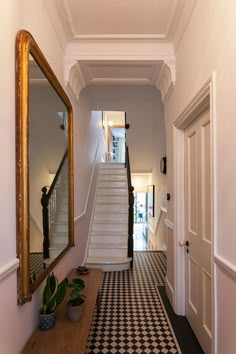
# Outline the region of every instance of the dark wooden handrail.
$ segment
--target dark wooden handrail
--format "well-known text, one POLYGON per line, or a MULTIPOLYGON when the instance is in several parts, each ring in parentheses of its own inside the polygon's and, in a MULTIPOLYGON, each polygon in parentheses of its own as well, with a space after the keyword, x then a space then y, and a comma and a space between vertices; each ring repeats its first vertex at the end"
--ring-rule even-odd
POLYGON ((49 190, 47 194, 48 195, 48 199, 50 199, 50 197, 55 186, 59 176, 62 168, 66 159, 68 154, 68 150, 66 150, 64 155, 61 161, 55 176, 49 190))
POLYGON ((43 231, 43 238, 44 236, 43 243, 43 255, 44 259, 46 259, 50 258, 49 247, 50 247, 49 230, 49 216, 48 207, 50 198, 57 182, 61 171, 68 154, 68 150, 66 150, 64 155, 61 161, 55 176, 51 185, 48 192, 47 193, 47 188, 45 185, 41 190, 43 194, 42 195, 41 199, 42 211, 43 231))
POLYGON ((133 216, 134 196, 134 187, 132 186, 131 177, 130 163, 129 156, 129 150, 127 144, 126 146, 126 161, 125 163, 127 171, 128 191, 129 212, 128 227, 128 257, 130 257, 132 258, 131 265, 131 269, 133 266, 133 216))

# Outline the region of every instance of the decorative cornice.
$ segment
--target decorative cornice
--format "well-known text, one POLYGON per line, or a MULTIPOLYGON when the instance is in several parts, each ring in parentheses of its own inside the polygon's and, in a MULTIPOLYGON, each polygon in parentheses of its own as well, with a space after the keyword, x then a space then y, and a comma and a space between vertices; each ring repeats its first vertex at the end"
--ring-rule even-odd
POLYGON ((155 85, 157 89, 159 89, 161 93, 162 101, 165 103, 167 99, 170 95, 175 85, 176 78, 175 59, 173 56, 172 58, 168 59, 164 59, 164 60, 160 74, 155 85))
POLYGON ((61 0, 51 0, 53 1, 44 0, 44 4, 47 10, 49 16, 54 28, 58 38, 65 52, 68 43, 72 40, 73 36, 70 26, 68 26, 68 19, 66 18, 66 14, 63 10, 61 4, 61 0))
POLYGON ((73 93, 77 101, 79 100, 80 93, 82 90, 86 85, 86 84, 81 71, 78 63, 72 60, 70 60, 66 62, 65 67, 64 78, 67 89, 73 93))
POLYGON ((0 267, 0 283, 4 281, 7 278, 14 272, 18 269, 19 265, 19 259, 15 258, 14 259, 8 262, 8 263, 1 266, 0 267))
POLYGON ((177 10, 175 14, 175 18, 172 22, 171 27, 167 34, 168 39, 172 42, 175 54, 181 41, 187 26, 190 20, 192 13, 197 2, 197 0, 185 0, 182 8, 177 10))
POLYGON ((145 40, 147 39, 132 39, 128 38, 118 39, 113 38, 93 39, 95 38, 87 40, 77 40, 71 41, 68 45, 66 53, 67 56, 76 60, 138 60, 136 61, 143 60, 153 61, 162 60, 168 60, 173 58, 174 52, 172 44, 168 41, 153 39, 145 40))

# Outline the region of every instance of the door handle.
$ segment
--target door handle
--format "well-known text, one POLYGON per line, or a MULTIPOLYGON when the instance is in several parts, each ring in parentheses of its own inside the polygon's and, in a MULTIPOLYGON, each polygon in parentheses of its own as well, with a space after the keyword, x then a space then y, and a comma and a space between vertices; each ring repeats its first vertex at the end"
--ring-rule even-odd
POLYGON ((179 246, 183 247, 184 246, 190 247, 189 246, 190 244, 188 240, 184 241, 179 241, 179 246))

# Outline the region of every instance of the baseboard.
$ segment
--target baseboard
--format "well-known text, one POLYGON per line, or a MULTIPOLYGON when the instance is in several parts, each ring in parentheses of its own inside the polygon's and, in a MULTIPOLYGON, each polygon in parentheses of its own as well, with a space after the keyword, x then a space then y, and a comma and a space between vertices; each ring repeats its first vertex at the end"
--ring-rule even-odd
POLYGON ((174 308, 174 291, 166 275, 166 290, 167 296, 171 304, 172 308, 174 308))
POLYGON ((0 283, 2 282, 18 269, 19 265, 19 259, 15 258, 13 259, 7 263, 1 266, 0 267, 0 283))

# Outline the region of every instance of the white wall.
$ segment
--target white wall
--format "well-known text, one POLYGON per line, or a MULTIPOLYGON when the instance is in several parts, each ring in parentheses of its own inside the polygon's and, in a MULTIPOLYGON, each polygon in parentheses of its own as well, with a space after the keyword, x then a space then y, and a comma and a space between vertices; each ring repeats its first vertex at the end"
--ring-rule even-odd
POLYGON ((235 69, 236 55, 236 23, 235 19, 236 9, 236 3, 232 0, 224 1, 206 0, 198 0, 176 53, 176 59, 177 79, 174 91, 165 106, 167 141, 167 156, 168 166, 167 187, 172 196, 171 200, 168 204, 168 218, 173 221, 174 198, 173 193, 173 171, 172 166, 173 158, 172 123, 179 115, 202 86, 210 77, 214 70, 216 74, 216 117, 215 128, 216 148, 214 152, 215 156, 215 193, 214 197, 215 203, 215 248, 214 252, 215 258, 219 260, 216 266, 216 305, 215 312, 217 320, 216 333, 216 342, 219 354, 224 353, 230 354, 235 352, 236 342, 236 336, 232 334, 232 329, 236 323, 236 310, 234 294, 236 290, 235 273, 236 265, 235 248, 236 244, 235 237, 235 225, 234 221, 236 210, 235 206, 236 192, 235 178, 236 174, 235 149, 236 110, 235 91, 236 73, 235 69))
POLYGON ((131 168, 133 172, 152 172, 155 163, 159 164, 159 155, 161 156, 165 150, 165 139, 164 116, 163 105, 161 99, 160 94, 156 88, 149 86, 117 85, 103 85, 95 86, 95 85, 88 88, 93 102, 93 108, 95 109, 109 111, 123 111, 127 112, 127 121, 130 125, 130 129, 127 132, 127 140, 129 148, 131 168))
MULTIPOLYGON (((10 264, 15 264, 16 254, 15 166, 15 43, 16 33, 21 29, 26 29, 31 32, 62 85, 63 83, 63 51, 53 27, 48 17, 43 0, 32 1, 28 0, 17 1, 13 0, 2 0, 0 4, 0 19, 1 23, 0 42, 2 49, 0 71, 1 82, 0 88, 1 120, 0 140, 1 144, 0 154, 1 166, 1 200, 2 206, 0 221, 1 236, 0 259, 0 311, 1 315, 0 326, 0 354, 13 354, 20 353, 25 343, 38 323, 37 313, 40 306, 40 294, 39 289, 34 293, 32 301, 22 306, 17 306, 17 285, 16 270, 3 278, 4 270, 9 268, 10 264)), ((75 232, 76 247, 72 248, 54 270, 60 279, 68 274, 70 269, 80 264, 83 260, 87 239, 91 211, 93 203, 93 193, 96 180, 97 164, 93 163, 98 161, 103 153, 102 148, 97 150, 101 129, 100 117, 95 117, 89 114, 90 107, 85 92, 78 104, 71 98, 74 110, 75 142, 75 215, 76 219, 75 232), (94 168, 94 180, 90 179, 94 168), (81 213, 87 212, 81 218, 81 213), (89 188, 91 192, 88 196, 89 188)))
POLYGON ((157 226, 161 213, 161 207, 166 205, 166 176, 160 173, 160 160, 166 154, 164 116, 163 105, 160 97, 160 93, 154 87, 148 86, 116 85, 118 86, 111 85, 103 86, 91 86, 89 90, 93 103, 93 107, 97 109, 104 110, 123 111, 127 112, 127 121, 130 125, 130 129, 127 132, 127 141, 130 155, 131 173, 151 172, 152 176, 149 184, 155 184, 155 217, 148 216, 149 232, 149 236, 153 245, 154 249, 160 249, 165 248, 165 228, 163 224, 163 217, 157 229, 157 226))

